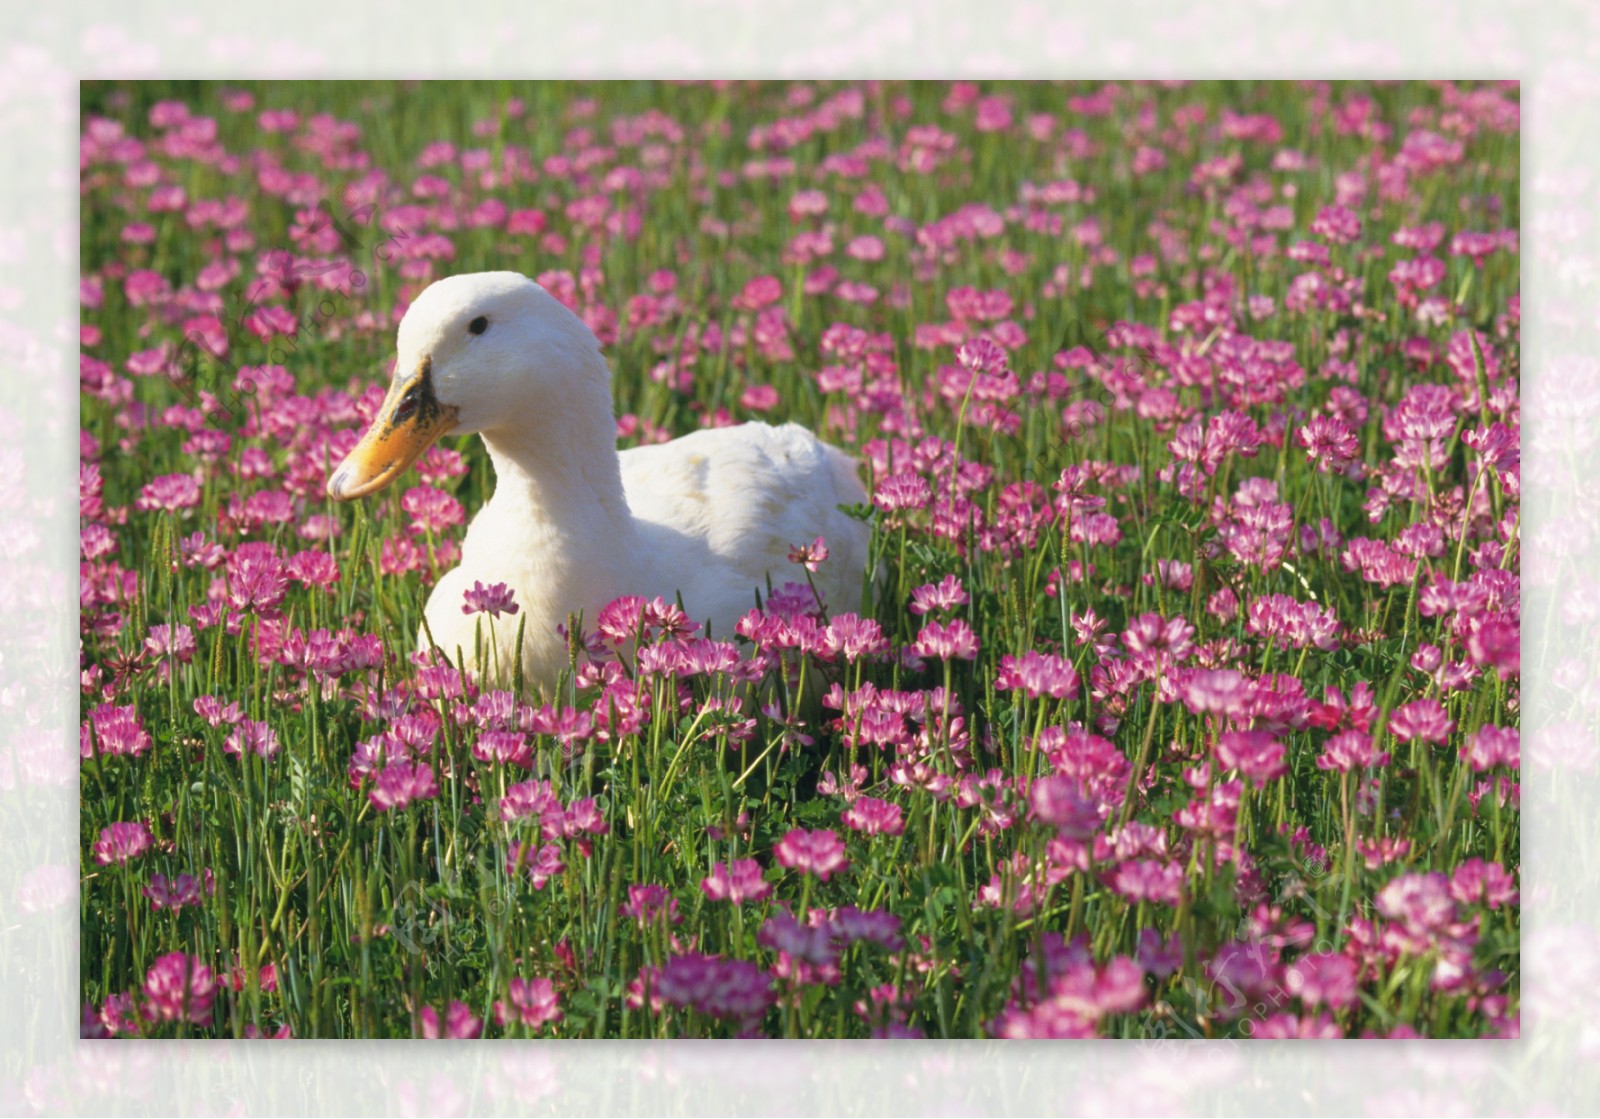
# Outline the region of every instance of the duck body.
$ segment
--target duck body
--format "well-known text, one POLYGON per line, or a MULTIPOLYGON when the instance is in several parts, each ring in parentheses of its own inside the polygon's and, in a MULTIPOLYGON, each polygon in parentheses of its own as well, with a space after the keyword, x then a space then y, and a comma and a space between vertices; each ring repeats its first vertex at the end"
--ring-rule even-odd
POLYGON ((805 576, 787 557, 792 546, 825 537, 831 556, 812 579, 830 610, 859 610, 867 551, 867 526, 839 511, 839 505, 865 503, 866 497, 849 457, 796 424, 750 424, 699 431, 668 443, 625 450, 617 458, 627 516, 610 516, 601 502, 563 502, 555 507, 532 499, 517 471, 498 467, 496 493, 472 521, 462 546, 461 563, 438 582, 427 603, 428 628, 442 649, 472 666, 479 639, 493 643, 500 666, 514 665, 516 632, 522 625, 524 679, 549 686, 569 663, 568 643, 558 629, 578 612, 590 630, 604 605, 625 594, 682 602, 687 614, 718 639, 731 639, 736 622, 773 588, 805 576), (500 617, 492 628, 462 611, 463 595, 478 582, 508 584, 525 618, 500 617))
POLYGON ((754 423, 695 432, 671 442, 618 452, 608 369, 596 339, 580 319, 531 280, 514 273, 483 273, 441 280, 422 292, 401 323, 395 381, 369 432, 328 482, 330 495, 348 500, 387 485, 440 434, 477 431, 487 447, 497 477, 493 495, 473 519, 463 542, 460 564, 442 577, 429 598, 420 646, 432 639, 451 658, 477 669, 480 634, 487 660, 509 675, 521 626, 523 679, 529 691, 550 691, 569 660, 567 641, 558 630, 577 612, 590 630, 603 606, 624 594, 681 601, 686 613, 719 639, 731 639, 736 621, 772 588, 806 577, 788 558, 791 548, 822 536, 831 554, 811 577, 830 612, 860 609, 869 527, 838 508, 868 501, 851 458, 798 425, 754 423), (464 594, 478 583, 510 586, 521 616, 464 614, 464 594))

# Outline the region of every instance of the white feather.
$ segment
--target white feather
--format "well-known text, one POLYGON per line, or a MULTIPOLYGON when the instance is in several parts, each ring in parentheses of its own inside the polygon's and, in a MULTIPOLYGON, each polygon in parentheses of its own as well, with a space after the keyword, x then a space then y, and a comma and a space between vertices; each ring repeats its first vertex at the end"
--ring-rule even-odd
MULTIPOLYGON (((480 618, 462 614, 463 594, 476 582, 509 584, 526 619, 523 659, 527 687, 550 689, 567 661, 566 644, 555 629, 578 611, 591 629, 601 606, 624 593, 681 600, 689 615, 724 640, 767 588, 806 577, 787 557, 791 547, 824 537, 832 554, 813 577, 830 612, 860 610, 870 529, 838 508, 868 500, 851 458, 798 425, 754 423, 696 432, 671 442, 618 452, 607 366, 588 327, 538 285, 514 273, 483 273, 442 280, 421 293, 401 323, 399 369, 431 359, 439 401, 461 409, 459 432, 479 431, 497 472, 495 492, 469 526, 459 566, 442 577, 425 608, 434 639, 454 658, 458 651, 471 665, 480 618), (483 314, 491 325, 480 339, 466 332, 466 323, 483 314)), ((500 617, 493 628, 502 667, 512 664, 518 618, 500 617)))

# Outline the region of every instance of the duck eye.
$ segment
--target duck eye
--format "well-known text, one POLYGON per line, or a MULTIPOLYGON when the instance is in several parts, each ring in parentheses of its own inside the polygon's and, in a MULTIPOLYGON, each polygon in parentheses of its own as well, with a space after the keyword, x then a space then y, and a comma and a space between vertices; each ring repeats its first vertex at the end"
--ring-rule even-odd
POLYGON ((393 415, 394 420, 398 422, 406 422, 417 412, 419 403, 417 389, 413 387, 404 394, 393 415))
POLYGON ((483 316, 478 316, 469 323, 469 331, 475 335, 481 335, 486 331, 488 324, 487 318, 483 316))

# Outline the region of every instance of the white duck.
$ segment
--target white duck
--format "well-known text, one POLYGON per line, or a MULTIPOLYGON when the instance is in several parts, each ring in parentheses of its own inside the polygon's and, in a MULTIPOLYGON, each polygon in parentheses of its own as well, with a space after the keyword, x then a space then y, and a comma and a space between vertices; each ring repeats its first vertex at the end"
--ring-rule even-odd
MULTIPOLYGON (((398 359, 390 392, 364 437, 329 478, 328 493, 337 500, 351 500, 385 488, 443 434, 481 434, 498 478, 493 495, 469 525, 459 566, 441 578, 424 611, 434 639, 453 659, 458 648, 472 664, 478 617, 462 613, 463 595, 475 582, 508 584, 526 617, 523 662, 527 688, 550 690, 567 662, 566 644, 555 628, 579 610, 590 627, 604 604, 625 593, 682 600, 687 612, 725 640, 765 587, 804 577, 787 558, 791 547, 823 536, 832 554, 813 577, 831 612, 859 609, 870 530, 838 507, 867 501, 852 459, 798 425, 753 423, 696 432, 668 443, 618 452, 608 366, 589 327, 539 285, 515 272, 493 272, 453 276, 430 285, 411 305, 398 327, 398 359)), ((494 627, 501 666, 513 664, 517 618, 494 627)))

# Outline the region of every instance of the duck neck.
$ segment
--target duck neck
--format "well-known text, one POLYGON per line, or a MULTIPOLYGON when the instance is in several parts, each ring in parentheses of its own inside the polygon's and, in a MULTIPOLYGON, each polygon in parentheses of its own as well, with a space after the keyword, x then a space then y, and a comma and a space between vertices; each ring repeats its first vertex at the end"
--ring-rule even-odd
POLYGON ((588 394, 589 399, 569 401, 560 412, 536 409, 518 417, 514 426, 481 433, 497 474, 492 503, 498 515, 539 535, 571 533, 578 525, 594 548, 625 548, 632 543, 633 523, 621 479, 609 385, 600 392, 588 394))

